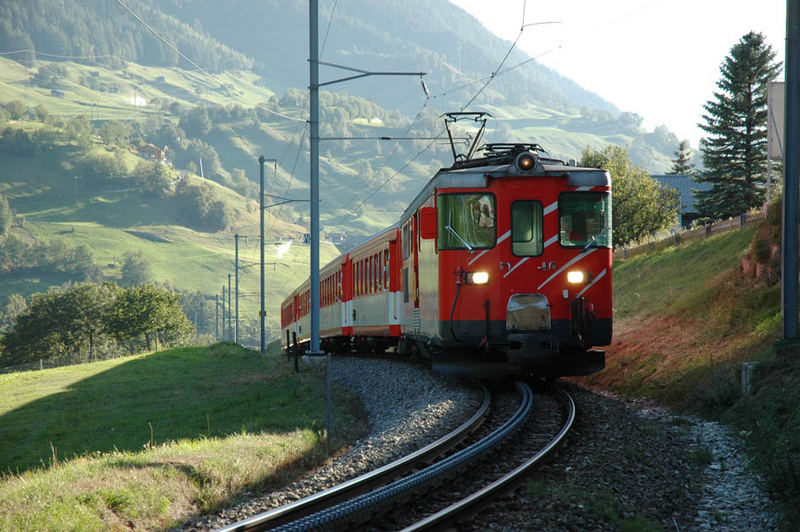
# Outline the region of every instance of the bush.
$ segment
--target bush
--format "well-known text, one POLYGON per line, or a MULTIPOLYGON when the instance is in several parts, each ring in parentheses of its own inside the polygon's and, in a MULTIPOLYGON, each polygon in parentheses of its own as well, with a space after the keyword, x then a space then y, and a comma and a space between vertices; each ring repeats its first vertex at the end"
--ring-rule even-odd
POLYGON ((770 225, 775 225, 780 226, 782 223, 782 195, 779 195, 773 199, 773 201, 767 206, 766 219, 766 223, 770 225))
POLYGON ((767 488, 783 506, 784 516, 788 523, 800 523, 800 342, 777 342, 773 359, 761 363, 755 375, 753 394, 742 399, 731 412, 731 418, 745 436, 753 464, 761 473, 767 488))

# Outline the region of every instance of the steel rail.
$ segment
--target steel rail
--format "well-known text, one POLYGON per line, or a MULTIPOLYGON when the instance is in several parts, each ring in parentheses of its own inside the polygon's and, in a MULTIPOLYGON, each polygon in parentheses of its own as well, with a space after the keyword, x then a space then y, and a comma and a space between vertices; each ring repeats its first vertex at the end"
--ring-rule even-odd
POLYGON ((408 476, 339 504, 289 523, 276 529, 283 531, 331 530, 346 529, 359 526, 417 496, 429 488, 439 484, 460 471, 495 448, 520 427, 530 413, 533 405, 533 392, 527 384, 517 381, 516 386, 522 397, 521 404, 515 413, 500 427, 484 438, 448 457, 408 476))
POLYGON ((218 529, 217 532, 239 532, 271 529, 298 519, 302 516, 314 513, 367 492, 379 485, 388 483, 390 479, 399 477, 442 454, 457 445, 470 433, 477 429, 487 416, 491 403, 491 395, 488 389, 483 385, 483 400, 478 410, 466 421, 451 432, 422 448, 381 467, 340 484, 285 505, 218 529))
POLYGON ((475 513, 500 494, 516 487, 531 470, 551 454, 566 438, 574 423, 576 412, 574 399, 566 391, 559 387, 553 387, 567 407, 567 412, 564 423, 557 435, 533 456, 525 462, 499 479, 448 507, 408 527, 404 528, 402 532, 442 529, 475 513))

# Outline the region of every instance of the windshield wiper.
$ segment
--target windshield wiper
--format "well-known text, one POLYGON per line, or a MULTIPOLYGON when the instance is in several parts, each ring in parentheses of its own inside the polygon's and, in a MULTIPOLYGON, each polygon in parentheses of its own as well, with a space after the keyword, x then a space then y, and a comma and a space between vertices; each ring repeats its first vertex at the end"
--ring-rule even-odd
POLYGON ((584 246, 583 251, 587 251, 588 249, 592 247, 596 247, 596 236, 592 235, 590 241, 584 246))
POLYGON ((473 247, 463 239, 450 224, 452 216, 452 213, 449 213, 448 219, 448 223, 445 227, 445 229, 449 230, 468 250, 471 254, 473 251, 473 247))

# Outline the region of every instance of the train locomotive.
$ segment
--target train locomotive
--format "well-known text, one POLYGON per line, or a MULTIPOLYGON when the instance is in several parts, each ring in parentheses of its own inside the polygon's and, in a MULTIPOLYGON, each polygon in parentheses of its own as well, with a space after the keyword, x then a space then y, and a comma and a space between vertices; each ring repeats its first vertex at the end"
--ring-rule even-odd
MULTIPOLYGON (((447 113, 448 133, 452 123, 467 116, 483 124, 467 154, 457 154, 451 133, 454 164, 438 171, 404 212, 399 221, 324 266, 320 272, 320 332, 322 349, 331 352, 393 347, 398 353, 416 353, 430 359, 435 370, 447 373, 474 376, 500 376, 526 373, 546 377, 587 375, 604 368, 604 352, 595 348, 610 344, 612 333, 612 240, 611 183, 608 171, 580 167, 551 158, 539 145, 522 143, 488 144, 475 149, 486 124, 486 113, 447 113)), ((308 280, 288 296, 281 304, 282 347, 287 350, 310 341, 310 286, 308 280)))

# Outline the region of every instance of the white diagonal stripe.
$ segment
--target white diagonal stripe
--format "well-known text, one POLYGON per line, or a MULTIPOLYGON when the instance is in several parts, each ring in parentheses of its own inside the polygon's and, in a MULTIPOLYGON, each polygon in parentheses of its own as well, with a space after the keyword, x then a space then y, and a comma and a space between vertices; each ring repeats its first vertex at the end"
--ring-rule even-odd
MULTIPOLYGON (((495 248, 490 248, 484 250, 472 259, 467 265, 471 265, 484 255, 490 251, 495 248)), ((509 230, 500 237, 495 244, 498 245, 505 240, 511 236, 511 230, 509 230)))
POLYGON ((509 275, 516 269, 528 260, 529 260, 530 257, 525 257, 516 264, 507 272, 505 273, 503 277, 505 278, 509 275))
POLYGON ((558 202, 554 202, 545 207, 543 211, 543 215, 546 215, 556 210, 558 205, 558 202))
POLYGON ((607 274, 607 269, 605 269, 595 278, 576 295, 576 297, 580 297, 581 296, 590 288, 607 274))
POLYGON ((574 258, 568 262, 553 274, 540 285, 539 285, 538 289, 540 289, 553 279, 560 274, 565 270, 577 262, 581 260, 600 248, 592 248, 587 251, 582 253, 574 258))
POLYGON ((555 235, 549 239, 546 242, 545 240, 544 246, 545 248, 553 244, 558 241, 558 235, 555 235))

